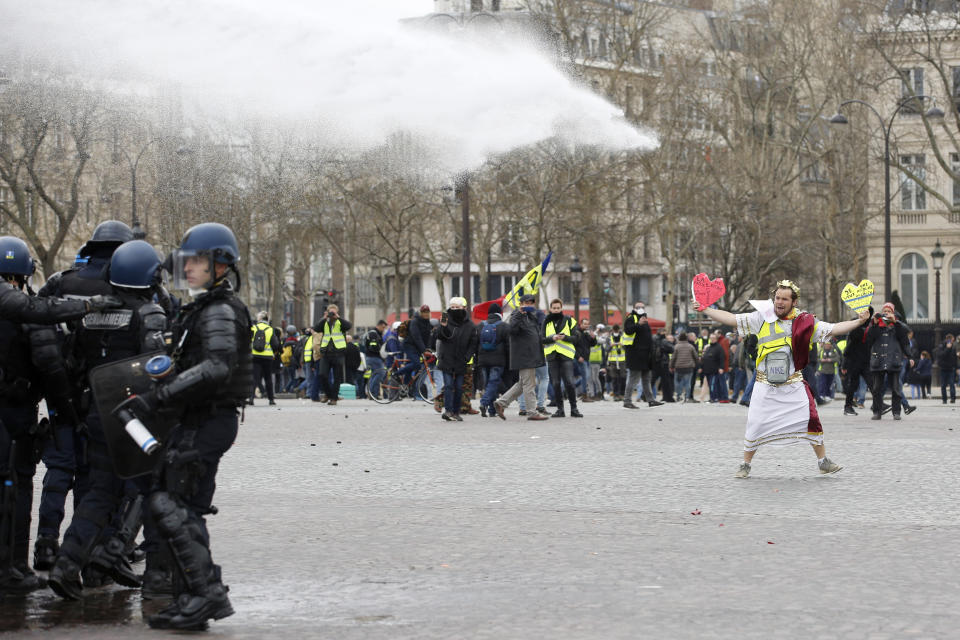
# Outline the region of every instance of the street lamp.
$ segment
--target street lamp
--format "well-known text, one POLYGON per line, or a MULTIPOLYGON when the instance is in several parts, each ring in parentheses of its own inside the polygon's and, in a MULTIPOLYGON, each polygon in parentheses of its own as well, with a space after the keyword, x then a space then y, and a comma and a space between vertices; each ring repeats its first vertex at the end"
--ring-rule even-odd
POLYGON ((163 139, 163 137, 157 137, 147 142, 138 152, 135 158, 131 159, 130 155, 120 146, 120 150, 127 161, 130 170, 131 178, 131 227, 135 239, 143 239, 146 235, 145 231, 141 228, 137 212, 137 171, 140 160, 148 148, 155 143, 163 139))
MULTIPOLYGON (((903 98, 899 101, 888 120, 884 120, 875 107, 865 101, 855 99, 842 101, 838 107, 838 112, 829 119, 830 124, 845 125, 850 122, 840 111, 844 106, 854 103, 865 106, 873 112, 879 120, 884 136, 884 252, 884 272, 885 300, 890 300, 892 295, 891 242, 890 152, 890 135, 894 118, 907 106, 914 104, 920 100, 933 99, 929 96, 920 95, 903 98)), ((934 106, 924 114, 923 118, 938 120, 944 118, 944 111, 934 106)))
POLYGON ((456 182, 455 194, 461 205, 462 261, 462 276, 461 296, 467 300, 469 306, 471 303, 471 285, 472 281, 471 264, 471 247, 469 201, 469 177, 465 174, 456 182))
POLYGON ((931 254, 932 261, 935 272, 935 312, 934 335, 934 347, 939 346, 941 339, 941 321, 940 292, 940 279, 945 253, 942 248, 938 237, 935 247, 931 254))
POLYGON ((573 262, 570 267, 570 274, 574 297, 574 315, 578 324, 580 320, 579 315, 579 310, 581 287, 583 272, 583 268, 579 261, 578 257, 575 256, 573 262))

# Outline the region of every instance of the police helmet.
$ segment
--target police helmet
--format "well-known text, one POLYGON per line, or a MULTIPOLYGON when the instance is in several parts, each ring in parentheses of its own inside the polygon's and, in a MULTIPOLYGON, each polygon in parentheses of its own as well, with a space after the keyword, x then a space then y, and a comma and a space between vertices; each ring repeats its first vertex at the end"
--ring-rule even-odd
POLYGON ((149 288, 157 282, 157 274, 161 263, 153 246, 142 240, 134 240, 120 245, 113 253, 110 264, 109 277, 110 283, 116 286, 134 288, 149 288))
POLYGON ((130 227, 121 221, 115 220, 109 220, 99 224, 95 229, 91 237, 81 248, 79 252, 79 256, 89 256, 97 248, 115 248, 122 244, 134 239, 134 234, 130 227))
POLYGON ((36 265, 25 242, 18 238, 10 236, 2 236, 0 240, 0 273, 17 275, 28 277, 35 272, 36 265))
POLYGON ((227 226, 217 223, 202 223, 187 230, 183 237, 179 248, 173 251, 169 260, 164 266, 168 269, 168 263, 174 278, 174 287, 180 289, 192 289, 185 275, 185 265, 190 257, 206 257, 209 261, 210 279, 201 286, 208 289, 215 284, 215 263, 228 265, 237 275, 236 266, 240 259, 238 243, 234 234, 227 226))
POLYGON ((215 262, 231 265, 239 263, 239 250, 236 238, 231 229, 219 223, 203 223, 190 228, 184 235, 178 251, 183 255, 211 255, 215 262))

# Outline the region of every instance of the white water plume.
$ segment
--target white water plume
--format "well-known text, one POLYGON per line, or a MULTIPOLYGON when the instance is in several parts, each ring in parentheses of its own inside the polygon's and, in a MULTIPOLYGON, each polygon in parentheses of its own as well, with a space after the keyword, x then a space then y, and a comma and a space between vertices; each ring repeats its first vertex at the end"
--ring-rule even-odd
POLYGON ((501 34, 495 42, 432 32, 398 23, 398 0, 285 0, 266 2, 247 0, 0 0, 6 45, 55 57, 92 76, 177 83, 185 100, 204 112, 256 118, 296 128, 326 145, 360 152, 382 145, 396 133, 412 136, 431 164, 452 172, 475 168, 488 157, 554 137, 574 145, 595 145, 611 150, 654 149, 657 136, 629 125, 619 108, 571 80, 535 44, 501 34))

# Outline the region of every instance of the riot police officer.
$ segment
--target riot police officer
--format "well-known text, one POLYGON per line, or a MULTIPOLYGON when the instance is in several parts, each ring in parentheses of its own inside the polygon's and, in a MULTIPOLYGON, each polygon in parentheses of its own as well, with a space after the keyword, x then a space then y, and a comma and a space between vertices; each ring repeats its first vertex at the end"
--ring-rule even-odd
MULTIPOLYGON (((57 412, 69 415, 73 410, 66 392, 68 381, 53 323, 75 319, 83 315, 91 304, 82 301, 36 300, 27 282, 36 268, 26 243, 16 238, 0 236, 0 294, 3 310, 0 314, 0 448, 0 474, 4 486, 0 494, 0 580, 0 592, 27 592, 44 586, 44 581, 31 572, 27 564, 34 475, 45 422, 37 424, 38 401, 45 395, 51 413, 57 412), (24 318, 49 324, 20 324, 24 318)), ((93 305, 101 307, 102 298, 93 305)))
POLYGON ((238 298, 228 275, 235 274, 239 286, 239 250, 233 231, 218 223, 203 223, 190 228, 169 260, 176 288, 189 290, 195 299, 181 308, 172 328, 173 359, 176 371, 150 392, 130 397, 120 408, 131 411, 149 426, 151 416, 159 411, 175 413, 180 421, 169 437, 168 449, 157 475, 158 481, 147 502, 149 514, 155 520, 159 536, 166 542, 177 574, 174 603, 147 619, 152 628, 205 629, 208 620, 223 618, 234 613, 218 566, 212 562, 205 516, 216 512, 212 504, 217 468, 222 455, 232 446, 238 431, 238 410, 244 403, 252 384, 250 337, 251 320, 247 308, 238 298))
MULTIPOLYGON (((49 441, 42 454, 42 459, 47 470, 44 476, 39 511, 37 535, 34 551, 34 568, 38 570, 51 570, 59 548, 58 539, 64 515, 66 496, 72 489, 75 509, 88 488, 85 426, 56 415, 53 426, 57 437, 49 441)), ((133 239, 133 232, 124 222, 110 219, 99 224, 88 241, 79 250, 74 268, 52 275, 38 293, 42 296, 64 296, 68 298, 84 300, 95 296, 113 294, 113 288, 106 279, 112 254, 120 245, 133 239)), ((81 396, 86 372, 84 362, 73 360, 68 362, 70 370, 75 404, 82 413, 81 404, 89 401, 81 396)), ((71 351, 76 338, 77 327, 71 325, 71 334, 65 337, 65 350, 71 351)))
MULTIPOLYGON (((140 354, 164 350, 167 319, 163 309, 153 301, 152 289, 156 281, 160 262, 153 247, 144 241, 136 240, 121 245, 114 251, 109 264, 109 282, 114 288, 115 295, 123 302, 122 307, 103 314, 89 314, 78 328, 72 358, 85 364, 85 370, 140 354)), ((90 402, 87 412, 82 417, 88 428, 89 487, 76 509, 48 578, 50 586, 58 595, 67 599, 78 599, 82 596, 81 570, 87 565, 104 529, 111 519, 125 494, 125 482, 114 473, 101 417, 95 403, 90 402)), ((101 545, 97 548, 95 568, 106 572, 117 583, 131 587, 140 587, 140 578, 132 570, 123 555, 123 546, 101 545)))

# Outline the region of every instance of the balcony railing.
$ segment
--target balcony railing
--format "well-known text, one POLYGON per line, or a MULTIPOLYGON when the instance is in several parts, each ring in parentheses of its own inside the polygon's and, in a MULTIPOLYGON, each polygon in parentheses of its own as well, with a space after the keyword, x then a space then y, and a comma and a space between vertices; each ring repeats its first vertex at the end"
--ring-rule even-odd
POLYGON ((927 213, 898 213, 896 216, 896 223, 899 225, 922 225, 926 224, 927 213))

